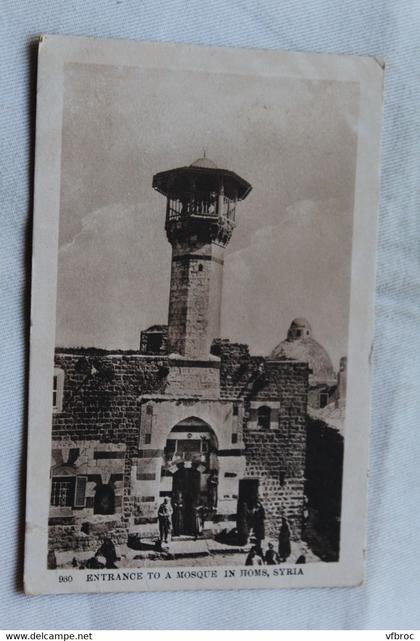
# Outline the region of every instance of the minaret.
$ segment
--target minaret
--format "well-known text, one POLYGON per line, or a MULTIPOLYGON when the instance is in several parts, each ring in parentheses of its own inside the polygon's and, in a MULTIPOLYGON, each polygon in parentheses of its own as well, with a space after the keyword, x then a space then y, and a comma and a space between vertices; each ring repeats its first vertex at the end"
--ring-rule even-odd
POLYGON ((168 239, 172 246, 172 256, 168 324, 168 352, 179 354, 188 359, 208 359, 212 341, 220 336, 220 321, 224 250, 231 237, 235 224, 236 203, 246 197, 252 189, 251 185, 232 171, 218 168, 213 162, 204 156, 188 166, 157 173, 153 179, 153 187, 167 198, 166 221, 165 227, 168 239))

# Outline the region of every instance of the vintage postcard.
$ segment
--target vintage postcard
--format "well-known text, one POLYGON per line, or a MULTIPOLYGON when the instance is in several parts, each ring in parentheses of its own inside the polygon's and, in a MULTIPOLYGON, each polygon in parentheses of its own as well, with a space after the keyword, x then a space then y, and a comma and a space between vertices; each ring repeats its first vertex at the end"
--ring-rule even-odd
POLYGON ((357 585, 363 581, 373 309, 383 64, 374 58, 43 36, 40 41, 38 76, 25 580, 26 593, 306 587, 357 585))

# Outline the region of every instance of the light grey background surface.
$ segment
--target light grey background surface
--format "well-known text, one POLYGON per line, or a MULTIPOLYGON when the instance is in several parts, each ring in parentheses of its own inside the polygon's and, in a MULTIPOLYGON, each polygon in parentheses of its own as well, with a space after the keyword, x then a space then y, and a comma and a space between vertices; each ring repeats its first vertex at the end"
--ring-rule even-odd
POLYGON ((418 600, 419 482, 418 463, 420 459, 418 410, 420 394, 420 298, 419 187, 420 75, 418 67, 420 48, 420 5, 417 0, 359 1, 318 0, 282 1, 215 0, 206 2, 182 0, 38 0, 2 0, 0 7, 1 198, 0 313, 0 410, 2 491, 0 495, 1 528, 0 628, 410 628, 420 627, 418 600), (364 587, 347 589, 85 595, 26 597, 21 593, 21 563, 24 528, 24 497, 26 371, 27 361, 31 199, 33 164, 35 60, 33 41, 40 32, 235 46, 380 55, 386 59, 385 112, 383 135, 382 192, 379 233, 373 414, 371 441, 367 580, 364 587))

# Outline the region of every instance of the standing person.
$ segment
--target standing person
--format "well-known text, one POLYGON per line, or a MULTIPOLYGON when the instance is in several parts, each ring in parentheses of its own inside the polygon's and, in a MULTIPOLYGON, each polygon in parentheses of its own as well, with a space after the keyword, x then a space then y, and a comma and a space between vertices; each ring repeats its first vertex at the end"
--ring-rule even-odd
POLYGON ((256 555, 260 557, 263 562, 264 562, 265 558, 263 550, 261 544, 261 542, 257 540, 255 540, 255 547, 254 545, 256 555))
POLYGON ((208 505, 210 510, 216 509, 217 505, 218 483, 218 479, 215 471, 211 471, 211 472, 207 480, 208 496, 208 505))
POLYGON ((196 541, 198 537, 198 536, 202 534, 203 529, 202 510, 202 506, 200 505, 196 505, 193 509, 193 531, 195 539, 196 541))
POLYGON ((260 500, 258 500, 255 507, 254 512, 254 535, 258 545, 258 547, 261 547, 261 541, 265 539, 265 511, 263 506, 260 500))
POLYGON ((160 540, 166 543, 168 542, 168 538, 170 534, 171 530, 171 519, 173 511, 168 498, 165 498, 159 508, 158 513, 159 528, 160 536, 160 540))
POLYGON ((247 504, 245 501, 241 501, 238 506, 237 519, 238 542, 242 547, 248 543, 249 533, 249 509, 247 504))
POLYGON ((303 524, 305 527, 307 523, 309 518, 309 502, 307 497, 305 495, 304 499, 303 514, 303 524))
POLYGON ((173 515, 172 519, 173 527, 173 535, 178 536, 182 533, 184 526, 183 512, 184 508, 182 493, 180 491, 175 498, 173 504, 173 515))
POLYGON ((278 550, 279 554, 280 562, 284 562, 289 556, 291 552, 290 537, 290 531, 288 523, 286 518, 282 517, 282 522, 281 527, 279 533, 279 546, 278 550))
POLYGON ((118 567, 114 564, 117 560, 116 548, 113 542, 110 538, 107 537, 103 539, 102 544, 94 556, 101 556, 105 558, 106 562, 105 567, 108 569, 114 569, 118 567))
POLYGON ((274 550, 274 546, 272 543, 268 543, 268 548, 265 555, 265 561, 266 565, 274 565, 278 564, 279 560, 277 552, 274 550))
POLYGON ((247 566, 259 566, 263 565, 263 560, 257 553, 255 547, 252 547, 249 552, 245 562, 246 567, 247 566))

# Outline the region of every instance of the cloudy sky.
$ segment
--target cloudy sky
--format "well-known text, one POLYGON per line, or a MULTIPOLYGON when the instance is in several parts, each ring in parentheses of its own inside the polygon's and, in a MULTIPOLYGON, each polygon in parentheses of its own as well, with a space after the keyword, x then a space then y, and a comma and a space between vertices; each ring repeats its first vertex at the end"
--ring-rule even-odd
POLYGON ((237 209, 237 227, 225 255, 221 336, 249 344, 253 353, 266 354, 285 336, 292 318, 303 315, 311 322, 315 337, 327 348, 336 366, 340 356, 346 353, 358 104, 358 88, 352 83, 149 70, 135 68, 72 64, 66 67, 63 124, 61 197, 56 344, 62 346, 95 346, 109 348, 138 348, 140 330, 152 324, 167 322, 171 249, 164 232, 165 199, 151 188, 155 172, 189 164, 205 151, 218 166, 233 170, 251 183, 254 190, 237 209))

